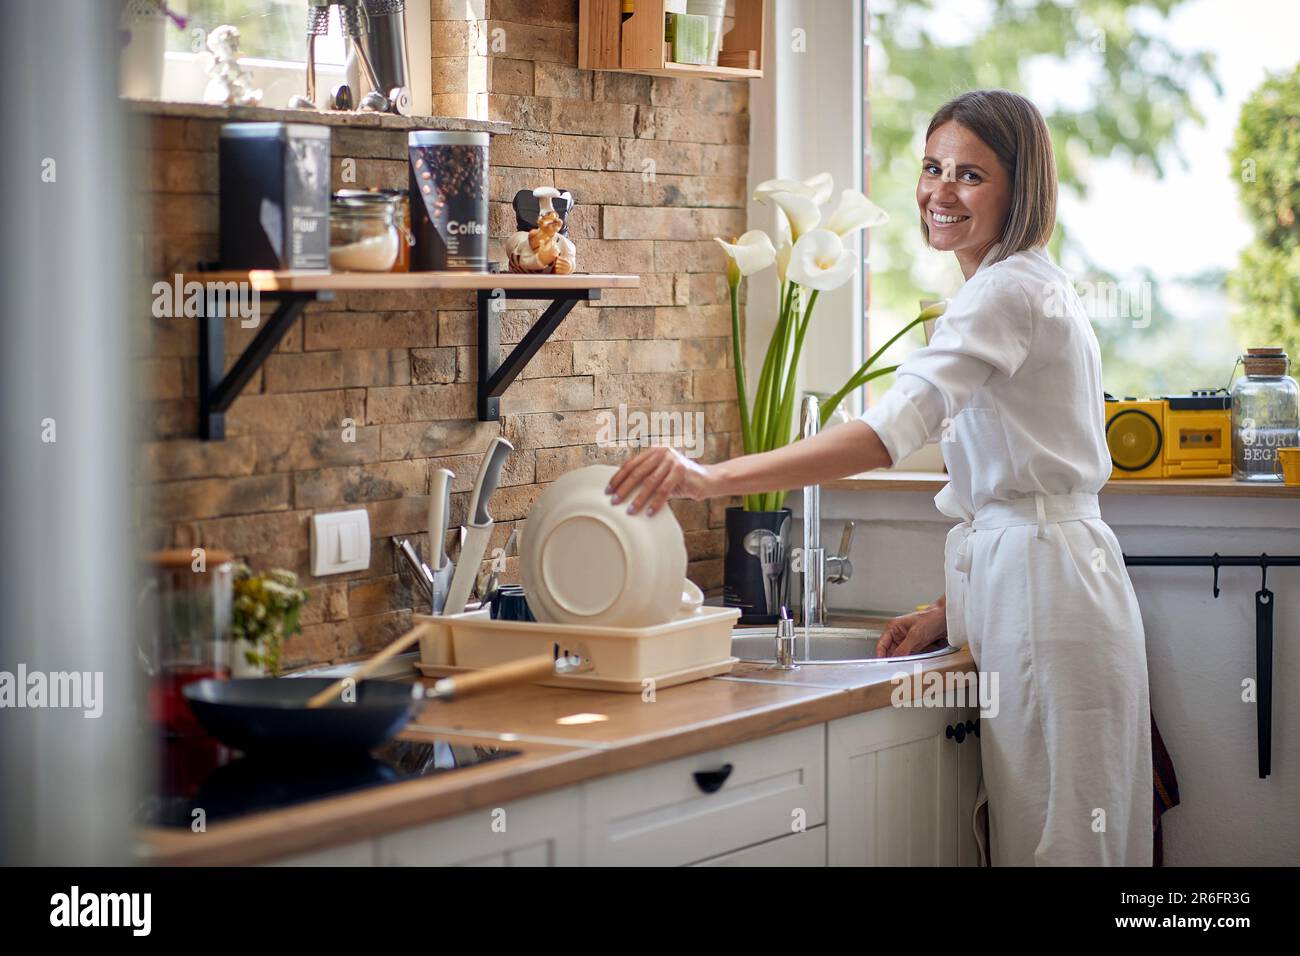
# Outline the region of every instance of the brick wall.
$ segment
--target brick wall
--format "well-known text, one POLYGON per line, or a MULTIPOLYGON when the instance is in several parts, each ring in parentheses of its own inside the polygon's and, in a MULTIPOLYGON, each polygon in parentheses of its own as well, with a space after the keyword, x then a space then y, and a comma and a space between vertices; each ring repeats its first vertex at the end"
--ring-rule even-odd
MULTIPOLYGON (((491 507, 499 522, 490 548, 500 546, 550 480, 585 463, 620 460, 627 454, 595 445, 602 409, 704 412, 706 462, 740 452, 723 259, 711 237, 743 232, 748 125, 746 84, 576 70, 577 0, 492 1, 482 20, 434 20, 435 89, 514 125, 512 134, 492 136, 492 257, 502 261, 501 240, 514 226, 509 201, 517 189, 546 184, 570 189, 577 200, 570 227, 581 270, 638 273, 641 288, 606 292, 598 306, 578 305, 502 400, 502 422, 480 423, 475 418, 476 334, 471 294, 351 293, 310 307, 228 413, 226 441, 196 441, 197 330, 193 319, 154 319, 146 306, 134 316, 137 392, 144 442, 138 457, 140 545, 228 547, 257 568, 283 566, 298 572, 311 594, 301 633, 286 646, 286 665, 344 658, 373 650, 408 626, 413 598, 396 573, 390 536, 411 536, 424 548, 430 469, 454 470, 453 524, 462 523, 470 484, 489 438, 503 433, 517 446, 491 507), (362 506, 369 512, 373 542, 369 570, 315 580, 309 573, 309 519, 312 513, 362 506), (343 441, 344 418, 356 421, 355 442, 343 441)), ((167 277, 216 257, 217 119, 153 116, 139 154, 143 274, 167 277)), ((345 125, 331 129, 336 189, 342 160, 355 159, 358 186, 406 186, 405 132, 345 125)), ((673 507, 687 537, 692 578, 706 588, 721 584, 723 503, 676 502, 673 507)), ((539 312, 520 309, 505 312, 502 344, 517 342, 539 312)), ((226 336, 231 360, 253 335, 232 323, 226 336)), ((434 3, 434 17, 452 15, 466 4, 434 3)))

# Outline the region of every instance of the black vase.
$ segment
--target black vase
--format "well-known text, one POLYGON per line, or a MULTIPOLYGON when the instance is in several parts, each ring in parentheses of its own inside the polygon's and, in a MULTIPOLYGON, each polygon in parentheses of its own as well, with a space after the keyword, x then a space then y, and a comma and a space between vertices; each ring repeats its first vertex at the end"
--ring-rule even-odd
POLYGON ((748 533, 761 528, 779 535, 783 522, 793 513, 787 507, 778 511, 747 511, 740 507, 727 508, 725 519, 726 551, 724 562, 724 602, 727 606, 740 608, 742 612, 740 622, 747 624, 768 624, 776 622, 777 614, 768 610, 761 562, 757 556, 749 554, 743 541, 748 533))

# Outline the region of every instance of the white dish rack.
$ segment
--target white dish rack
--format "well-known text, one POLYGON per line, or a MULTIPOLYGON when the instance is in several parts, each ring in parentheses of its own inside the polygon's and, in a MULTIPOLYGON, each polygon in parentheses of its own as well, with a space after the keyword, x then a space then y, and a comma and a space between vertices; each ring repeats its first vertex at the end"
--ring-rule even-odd
POLYGON ((591 667, 583 672, 540 682, 546 685, 639 693, 652 686, 659 689, 729 672, 738 660, 730 654, 732 629, 740 614, 739 609, 706 607, 664 624, 641 628, 586 626, 491 619, 488 609, 443 616, 417 616, 418 621, 431 625, 429 633, 421 639, 419 670, 426 676, 441 676, 481 668, 551 651, 558 656, 576 656, 591 667))

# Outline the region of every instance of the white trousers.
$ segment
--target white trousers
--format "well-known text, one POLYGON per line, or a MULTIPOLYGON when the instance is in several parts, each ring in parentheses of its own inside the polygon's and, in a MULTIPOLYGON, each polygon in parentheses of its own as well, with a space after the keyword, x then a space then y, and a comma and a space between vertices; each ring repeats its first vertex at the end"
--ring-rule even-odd
POLYGON ((983 681, 997 675, 996 715, 981 717, 981 759, 989 816, 989 854, 993 865, 1151 865, 1153 796, 1149 693, 1143 623, 1117 540, 1100 516, 1095 494, 1047 495, 990 503, 973 515, 962 514, 952 495, 941 492, 936 502, 945 513, 963 520, 948 536, 945 559, 946 599, 950 643, 968 644, 983 681))

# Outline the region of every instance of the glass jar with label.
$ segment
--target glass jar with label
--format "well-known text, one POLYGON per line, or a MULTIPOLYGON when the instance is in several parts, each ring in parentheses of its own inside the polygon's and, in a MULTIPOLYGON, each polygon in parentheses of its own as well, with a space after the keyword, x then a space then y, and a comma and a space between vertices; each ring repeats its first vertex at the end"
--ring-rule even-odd
POLYGON ((330 210, 330 264, 333 271, 389 272, 397 261, 403 239, 397 220, 397 207, 394 197, 382 193, 359 190, 341 190, 333 195, 330 210))
POLYGON ((1289 374, 1289 359, 1282 347, 1251 348, 1240 358, 1246 374, 1234 384, 1231 393, 1233 476, 1238 481, 1283 481, 1278 449, 1300 445, 1300 388, 1289 374))

